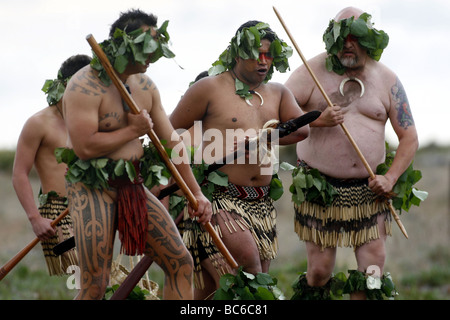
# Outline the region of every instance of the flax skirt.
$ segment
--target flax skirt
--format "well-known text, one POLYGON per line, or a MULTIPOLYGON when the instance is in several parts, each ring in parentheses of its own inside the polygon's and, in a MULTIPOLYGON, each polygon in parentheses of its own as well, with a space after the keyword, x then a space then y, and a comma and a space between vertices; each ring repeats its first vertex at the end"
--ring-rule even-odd
POLYGON ((388 206, 386 202, 377 200, 377 195, 372 192, 368 186, 367 179, 339 180, 327 177, 328 182, 332 184, 338 193, 331 206, 325 207, 317 203, 304 201, 301 205, 294 204, 295 214, 295 231, 298 235, 300 240, 313 242, 323 248, 341 246, 349 247, 356 247, 364 244, 379 238, 379 233, 377 221, 380 215, 384 216, 385 225, 387 234, 391 236, 391 217, 388 206))
MULTIPOLYGON (((225 231, 232 234, 241 230, 249 230, 253 237, 258 248, 261 260, 272 260, 277 256, 278 248, 278 244, 276 226, 276 210, 273 205, 273 201, 269 196, 269 187, 243 187, 234 185, 230 183, 227 188, 214 192, 212 201, 213 211, 213 215, 211 221, 212 226, 221 237, 225 231), (219 218, 226 227, 221 229, 218 223, 219 218)), ((211 236, 201 228, 196 221, 192 221, 185 213, 185 219, 182 225, 182 231, 184 243, 190 251, 194 259, 196 275, 195 279, 197 287, 203 288, 200 263, 204 258, 209 258, 220 276, 231 271, 224 259, 222 255, 214 244, 211 236)))

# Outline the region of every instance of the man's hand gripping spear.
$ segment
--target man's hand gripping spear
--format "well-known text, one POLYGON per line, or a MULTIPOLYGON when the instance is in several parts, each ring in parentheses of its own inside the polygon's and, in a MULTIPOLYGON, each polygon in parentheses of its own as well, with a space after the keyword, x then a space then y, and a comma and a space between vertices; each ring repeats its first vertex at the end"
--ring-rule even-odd
MULTIPOLYGON (((123 100, 134 114, 139 114, 140 110, 127 90, 122 82, 121 82, 111 64, 100 46, 92 35, 88 35, 86 39, 97 56, 107 73, 118 90, 123 100)), ((171 173, 176 182, 185 195, 191 206, 195 211, 198 207, 198 202, 191 191, 186 184, 178 171, 170 159, 161 143, 152 129, 147 134, 156 148, 159 154, 171 173)), ((218 235, 213 228, 210 222, 208 222, 203 226, 211 236, 214 242, 231 267, 236 269, 238 265, 227 249, 218 235)))

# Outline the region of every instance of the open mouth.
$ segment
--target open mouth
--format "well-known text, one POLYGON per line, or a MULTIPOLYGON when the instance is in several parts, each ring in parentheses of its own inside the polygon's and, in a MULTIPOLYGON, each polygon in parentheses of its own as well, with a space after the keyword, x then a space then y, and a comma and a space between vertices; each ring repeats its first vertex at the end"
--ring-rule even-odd
POLYGON ((261 68, 257 70, 258 74, 262 76, 265 76, 266 75, 268 70, 266 69, 268 68, 261 68))

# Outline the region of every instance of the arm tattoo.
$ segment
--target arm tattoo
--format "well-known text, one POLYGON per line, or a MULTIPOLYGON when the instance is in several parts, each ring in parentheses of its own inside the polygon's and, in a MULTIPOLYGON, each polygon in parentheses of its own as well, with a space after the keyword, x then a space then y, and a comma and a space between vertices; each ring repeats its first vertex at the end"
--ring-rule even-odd
POLYGON ((414 122, 409 103, 403 85, 397 77, 396 84, 391 88, 392 98, 395 103, 395 107, 397 111, 397 116, 398 124, 405 129, 414 124, 414 122))
POLYGON ((72 91, 76 91, 78 89, 80 93, 87 95, 92 95, 97 96, 106 93, 104 86, 99 80, 98 78, 91 73, 86 71, 76 76, 75 81, 71 81, 68 89, 72 91))
POLYGON ((142 90, 146 91, 151 89, 153 85, 153 83, 151 79, 147 77, 141 76, 140 81, 139 83, 142 89, 142 90))
POLYGON ((120 115, 116 112, 110 112, 112 113, 107 113, 99 117, 99 123, 110 118, 116 119, 115 120, 119 123, 121 123, 122 119, 121 115, 120 115))

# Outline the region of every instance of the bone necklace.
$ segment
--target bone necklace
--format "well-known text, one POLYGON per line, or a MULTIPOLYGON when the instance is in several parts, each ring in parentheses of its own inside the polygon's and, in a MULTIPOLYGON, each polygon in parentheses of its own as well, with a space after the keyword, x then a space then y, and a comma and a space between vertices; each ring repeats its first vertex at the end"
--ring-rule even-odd
MULTIPOLYGON (((250 94, 254 94, 258 96, 260 98, 261 102, 260 106, 262 107, 264 103, 264 100, 261 94, 254 90, 257 88, 261 85, 261 83, 252 90, 249 89, 248 91, 250 94)), ((236 79, 240 81, 236 74, 235 73, 233 69, 231 69, 232 74, 232 78, 236 81, 236 79)), ((254 106, 253 105, 248 97, 244 97, 245 102, 250 106, 254 106)))
POLYGON ((360 85, 361 89, 360 97, 362 97, 364 95, 365 89, 363 82, 359 79, 355 77, 347 77, 342 80, 339 87, 339 90, 342 96, 344 96, 344 91, 343 91, 345 83, 349 81, 354 81, 358 83, 360 85))

